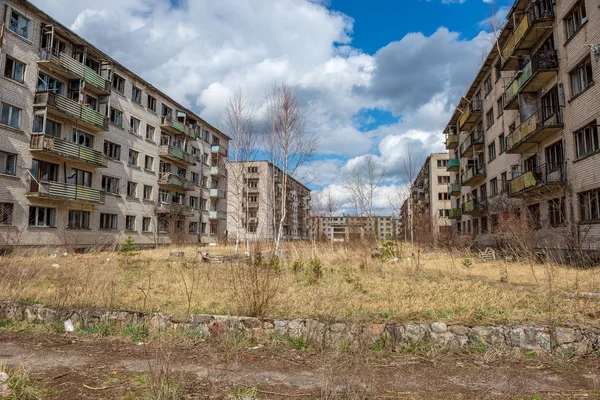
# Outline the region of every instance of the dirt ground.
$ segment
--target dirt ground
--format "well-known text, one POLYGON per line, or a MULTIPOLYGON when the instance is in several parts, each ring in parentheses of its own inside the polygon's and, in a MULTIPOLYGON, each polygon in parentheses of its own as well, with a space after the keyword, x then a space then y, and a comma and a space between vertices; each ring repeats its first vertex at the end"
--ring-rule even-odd
POLYGON ((0 333, 0 360, 11 366, 21 366, 29 370, 33 381, 48 390, 43 399, 126 399, 149 398, 150 376, 156 376, 161 367, 168 366, 170 379, 178 383, 177 398, 210 399, 281 399, 286 398, 349 399, 489 399, 600 398, 600 357, 557 361, 534 358, 495 357, 490 355, 441 354, 436 356, 372 351, 362 354, 301 350, 295 350, 289 346, 270 346, 257 349, 206 343, 182 346, 171 343, 133 343, 115 339, 85 339, 80 337, 59 335, 37 335, 18 332, 0 333))

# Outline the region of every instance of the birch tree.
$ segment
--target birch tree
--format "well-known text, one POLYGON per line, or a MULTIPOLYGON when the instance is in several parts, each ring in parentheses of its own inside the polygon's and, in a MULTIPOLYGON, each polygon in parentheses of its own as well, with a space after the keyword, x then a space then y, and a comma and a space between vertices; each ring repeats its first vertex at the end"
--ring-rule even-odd
POLYGON ((253 107, 239 88, 229 100, 225 109, 224 122, 227 134, 231 137, 229 144, 229 158, 230 162, 227 169, 229 182, 228 207, 235 234, 235 254, 239 253, 240 235, 242 230, 247 243, 245 224, 248 220, 247 209, 242 206, 247 200, 248 193, 245 189, 247 185, 246 169, 238 163, 252 160, 256 149, 256 139, 253 128, 253 107))
MULTIPOLYGON (((280 213, 274 213, 275 243, 275 253, 280 252, 283 235, 283 229, 287 216, 288 189, 290 176, 296 176, 300 168, 310 162, 316 151, 317 141, 315 137, 306 131, 306 120, 293 91, 286 83, 281 84, 275 84, 266 97, 266 116, 265 133, 266 147, 269 154, 271 163, 282 171, 281 187, 279 203, 280 213)), ((273 193, 280 192, 276 185, 273 189, 273 193)))

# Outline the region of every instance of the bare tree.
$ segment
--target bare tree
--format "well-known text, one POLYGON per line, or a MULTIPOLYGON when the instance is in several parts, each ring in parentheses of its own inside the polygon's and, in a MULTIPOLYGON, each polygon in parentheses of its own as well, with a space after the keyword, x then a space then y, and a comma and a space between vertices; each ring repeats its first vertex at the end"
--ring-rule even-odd
POLYGON ((244 233, 247 247, 246 225, 248 220, 247 209, 243 206, 248 200, 246 169, 236 163, 252 160, 256 149, 256 140, 253 128, 253 107, 239 88, 229 100, 225 110, 224 122, 226 131, 230 138, 229 147, 229 161, 237 164, 233 165, 229 164, 227 170, 229 183, 228 204, 230 219, 233 223, 232 227, 235 231, 235 254, 239 253, 240 233, 244 233))
POLYGON ((319 192, 314 195, 311 203, 312 211, 313 216, 329 217, 333 217, 338 213, 340 209, 340 205, 338 200, 334 196, 332 192, 331 188, 327 188, 319 192))
POLYGON ((305 130, 305 117, 299 105, 294 92, 286 83, 274 85, 271 91, 266 97, 266 111, 267 115, 265 127, 265 133, 266 147, 273 165, 279 168, 282 172, 280 199, 279 203, 280 209, 275 215, 274 223, 275 227, 275 252, 280 252, 283 230, 287 215, 288 187, 290 176, 296 176, 300 168, 308 163, 312 158, 316 150, 317 139, 305 130))
POLYGON ((377 162, 377 158, 372 154, 367 154, 362 158, 361 162, 351 166, 346 166, 342 171, 342 179, 344 187, 349 191, 354 201, 358 206, 359 212, 364 215, 370 217, 374 216, 374 209, 373 204, 375 192, 384 180, 387 169, 385 165, 381 165, 377 162))

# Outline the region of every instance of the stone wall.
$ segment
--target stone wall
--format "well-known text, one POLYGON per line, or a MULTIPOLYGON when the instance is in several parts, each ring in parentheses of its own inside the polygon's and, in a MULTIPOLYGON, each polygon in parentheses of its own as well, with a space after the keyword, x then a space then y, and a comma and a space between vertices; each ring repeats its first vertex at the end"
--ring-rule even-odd
POLYGON ((296 319, 290 320, 198 314, 180 317, 164 313, 149 314, 137 312, 84 308, 49 308, 42 305, 30 305, 18 303, 0 303, 0 320, 25 321, 47 323, 61 323, 70 319, 76 329, 106 323, 121 327, 132 325, 147 325, 151 332, 191 329, 195 330, 208 339, 215 338, 231 332, 242 331, 254 337, 259 341, 267 341, 274 335, 302 338, 305 342, 321 346, 340 346, 367 347, 376 344, 402 346, 418 343, 450 348, 513 348, 536 351, 565 351, 578 356, 600 351, 600 326, 585 325, 553 326, 531 324, 491 326, 478 326, 448 325, 444 322, 416 323, 353 324, 345 323, 327 323, 311 319, 296 319))

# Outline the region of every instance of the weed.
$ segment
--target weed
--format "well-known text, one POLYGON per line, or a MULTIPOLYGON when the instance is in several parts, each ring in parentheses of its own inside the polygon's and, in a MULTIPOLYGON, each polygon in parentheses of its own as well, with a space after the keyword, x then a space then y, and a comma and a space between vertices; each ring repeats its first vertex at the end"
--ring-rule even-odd
POLYGON ((409 340, 409 342, 399 348, 404 352, 413 353, 428 353, 432 351, 435 347, 435 346, 428 342, 423 340, 409 340))
POLYGON ((306 348, 307 344, 304 339, 300 337, 298 338, 294 338, 290 336, 286 336, 286 340, 290 343, 291 347, 296 350, 302 350, 306 348))
POLYGON ((473 259, 470 257, 466 257, 462 259, 461 264, 463 268, 467 269, 471 269, 473 266, 473 259))
POLYGON ((467 347, 467 352, 471 353, 472 354, 477 354, 481 355, 487 353, 488 349, 488 345, 487 344, 483 342, 478 342, 480 343, 474 343, 467 347))
POLYGON ((93 338, 106 337, 113 335, 114 331, 114 326, 110 324, 106 323, 100 323, 98 324, 81 328, 77 335, 91 337, 93 338))
POLYGON ((537 358, 537 354, 535 351, 531 350, 523 350, 522 353, 525 358, 530 359, 535 359, 537 358))
POLYGON ((292 270, 294 274, 297 274, 303 271, 305 267, 304 262, 301 260, 297 260, 293 263, 292 268, 292 270))
POLYGON ((121 332, 122 336, 129 337, 134 342, 139 342, 147 339, 149 335, 148 327, 142 325, 138 325, 132 324, 126 326, 121 332))
POLYGON ((257 389, 253 388, 235 388, 232 392, 227 398, 227 399, 232 400, 240 400, 245 399, 243 400, 252 399, 259 399, 258 393, 257 389))
POLYGON ((376 351, 385 351, 390 350, 391 346, 390 336, 384 334, 379 336, 376 340, 370 347, 371 350, 376 351))
POLYGON ((311 285, 318 283, 323 276, 323 266, 320 260, 315 258, 308 262, 307 268, 305 274, 306 272, 308 283, 311 285))
POLYGON ((7 383, 9 388, 8 395, 4 398, 8 400, 36 400, 46 395, 52 394, 54 391, 43 388, 37 383, 32 380, 28 371, 22 368, 12 368, 0 363, 0 372, 5 372, 9 375, 9 379, 7 383))

